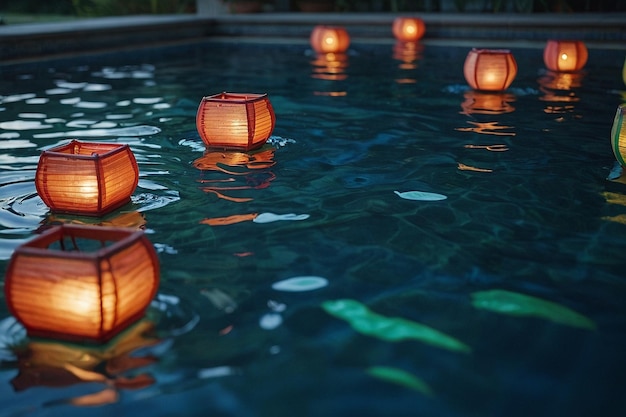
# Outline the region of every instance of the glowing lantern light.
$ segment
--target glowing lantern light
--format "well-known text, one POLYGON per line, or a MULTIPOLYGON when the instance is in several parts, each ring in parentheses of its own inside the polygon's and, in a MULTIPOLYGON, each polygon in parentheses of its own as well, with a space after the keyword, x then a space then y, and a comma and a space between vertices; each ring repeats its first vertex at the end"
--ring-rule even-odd
POLYGON ((569 72, 578 71, 582 69, 586 63, 588 58, 588 51, 585 45, 582 41, 572 40, 548 40, 544 50, 543 57, 546 67, 550 70, 557 72, 569 72))
POLYGON ((132 194, 137 187, 139 170, 134 156, 128 145, 109 143, 92 143, 73 140, 68 143, 42 152, 37 168, 35 182, 37 192, 44 202, 53 212, 97 216, 101 216, 118 208, 129 202, 132 194))
POLYGON ((251 150, 262 146, 270 136, 275 126, 275 114, 267 94, 245 94, 224 92, 215 95, 204 97, 199 106, 196 118, 196 126, 202 140, 208 147, 225 148, 236 148, 246 150, 251 150))
POLYGON ((397 40, 405 42, 416 41, 422 38, 425 32, 425 25, 422 19, 413 17, 398 17, 394 19, 392 26, 392 32, 397 40))
POLYGON ((350 38, 347 31, 341 27, 336 27, 320 25, 315 26, 310 36, 310 43, 312 48, 319 53, 342 53, 346 51, 350 44, 350 38))
POLYGON ((479 49, 474 48, 467 55, 464 65, 464 75, 469 85, 475 90, 490 91, 502 91, 509 87, 517 74, 517 64, 512 54, 509 50, 479 49))
POLYGON ((611 142, 612 148, 617 160, 622 167, 626 167, 626 119, 625 115, 626 111, 626 104, 622 104, 618 106, 611 132, 611 142))
POLYGON ((6 274, 4 290, 10 312, 24 325, 28 334, 37 337, 47 337, 78 341, 106 342, 125 328, 142 317, 155 294, 159 284, 159 266, 156 252, 142 230, 78 225, 61 225, 52 227, 37 237, 17 248, 12 255, 6 274))

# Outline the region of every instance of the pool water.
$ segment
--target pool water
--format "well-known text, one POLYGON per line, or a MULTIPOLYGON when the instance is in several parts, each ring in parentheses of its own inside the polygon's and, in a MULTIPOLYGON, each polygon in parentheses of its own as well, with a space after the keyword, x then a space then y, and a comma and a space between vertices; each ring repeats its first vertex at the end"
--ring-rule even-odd
POLYGON ((588 62, 582 74, 553 74, 544 69, 541 47, 512 47, 520 72, 506 93, 486 94, 469 90, 461 72, 468 47, 430 44, 354 43, 346 55, 316 56, 305 43, 210 42, 0 67, 0 267, 5 270, 13 249, 52 223, 70 222, 144 228, 158 252, 162 270, 159 293, 143 321, 103 348, 29 339, 0 302, 0 416, 140 415, 161 416, 618 416, 626 412, 623 378, 626 373, 626 184, 607 180, 616 166, 608 138, 616 108, 624 99, 623 50, 590 49, 588 62), (40 151, 70 140, 129 143, 139 163, 140 181, 131 204, 101 219, 51 214, 36 193, 33 179, 40 151), (223 91, 268 93, 276 114, 276 128, 265 147, 248 153, 205 149, 194 124, 200 98, 223 91))

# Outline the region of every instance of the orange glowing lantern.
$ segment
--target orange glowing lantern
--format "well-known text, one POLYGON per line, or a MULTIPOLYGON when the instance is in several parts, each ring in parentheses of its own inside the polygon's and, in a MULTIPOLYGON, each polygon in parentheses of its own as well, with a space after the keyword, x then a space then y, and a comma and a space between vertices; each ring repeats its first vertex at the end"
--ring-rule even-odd
POLYGON ((350 44, 350 38, 348 32, 342 27, 338 27, 320 25, 315 26, 310 36, 310 43, 312 48, 319 53, 342 53, 346 51, 350 44))
POLYGON ((611 134, 611 143, 614 154, 622 167, 626 167, 626 104, 622 104, 618 106, 612 127, 611 134))
POLYGON ((15 250, 8 265, 4 288, 9 310, 24 326, 29 336, 46 337, 77 341, 105 342, 142 317, 155 294, 159 284, 159 265, 155 249, 141 230, 65 224, 53 227, 15 250))
POLYGON ((464 75, 469 85, 475 90, 490 91, 502 91, 509 87, 517 74, 517 64, 512 53, 508 50, 501 49, 497 50, 491 49, 478 49, 474 48, 467 55, 464 65, 464 75))
POLYGON ((407 42, 416 41, 422 38, 425 32, 425 25, 422 19, 413 17, 398 17, 394 19, 392 26, 392 32, 396 39, 400 41, 407 42))
POLYGON ((586 63, 588 58, 588 51, 585 45, 582 41, 572 40, 548 40, 544 50, 543 57, 546 67, 551 70, 557 72, 569 72, 578 71, 582 69, 586 63))
POLYGON ((267 94, 245 94, 224 92, 215 95, 204 97, 199 106, 196 118, 196 126, 202 140, 208 147, 223 148, 236 148, 246 150, 251 150, 262 146, 270 136, 275 126, 275 114, 267 94))
POLYGON ((44 202, 53 212, 97 216, 101 216, 128 203, 138 183, 139 170, 134 156, 128 145, 109 143, 92 143, 73 140, 68 143, 42 152, 37 168, 35 182, 37 192, 44 202))

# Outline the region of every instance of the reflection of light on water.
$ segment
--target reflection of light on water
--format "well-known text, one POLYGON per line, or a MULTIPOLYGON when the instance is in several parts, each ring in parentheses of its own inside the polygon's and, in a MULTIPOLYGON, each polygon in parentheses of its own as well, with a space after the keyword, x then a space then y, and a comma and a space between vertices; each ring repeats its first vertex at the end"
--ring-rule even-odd
POLYGON ((405 70, 417 69, 417 61, 422 58, 422 53, 424 48, 422 44, 418 42, 407 42, 397 41, 393 48, 393 58, 400 61, 398 68, 405 70))
POLYGON ((515 96, 507 93, 489 93, 479 92, 472 90, 464 91, 464 100, 461 104, 462 111, 461 114, 493 114, 491 115, 509 113, 514 112, 515 108, 510 103, 515 101, 515 96))
MULTIPOLYGON (((344 53, 317 53, 311 62, 312 68, 312 78, 327 81, 342 81, 347 79, 346 69, 348 66, 348 56, 344 53)), ((346 91, 330 90, 332 91, 314 91, 314 95, 336 97, 348 95, 346 91)))
POLYGON ((330 53, 324 54, 317 54, 315 59, 311 63, 313 66, 313 72, 312 77, 314 78, 333 81, 340 80, 344 80, 348 77, 345 71, 348 65, 348 59, 346 54, 330 53))
POLYGON ((274 158, 275 148, 264 147, 257 151, 247 153, 236 151, 207 151, 204 155, 193 162, 193 166, 204 172, 218 172, 229 176, 210 179, 202 178, 198 181, 203 184, 212 184, 214 185, 200 187, 203 191, 214 194, 220 198, 235 202, 245 202, 253 200, 248 197, 234 197, 223 193, 227 191, 259 189, 267 188, 276 177, 274 173, 267 170, 275 164, 274 158))
MULTIPOLYGON (((546 71, 544 75, 539 78, 538 82, 540 86, 540 91, 544 94, 539 98, 541 101, 561 103, 574 103, 580 101, 580 99, 573 90, 582 86, 582 80, 584 76, 584 72, 568 73, 559 73, 550 71, 546 71)), ((549 114, 573 112, 574 105, 555 105, 547 104, 543 111, 549 114)))
POLYGON ((497 122, 486 122, 482 123, 478 122, 468 121, 469 124, 473 125, 473 127, 463 128, 454 128, 458 131, 471 132, 491 135, 502 136, 515 136, 515 132, 501 132, 500 130, 508 129, 512 129, 512 126, 499 126, 497 122))

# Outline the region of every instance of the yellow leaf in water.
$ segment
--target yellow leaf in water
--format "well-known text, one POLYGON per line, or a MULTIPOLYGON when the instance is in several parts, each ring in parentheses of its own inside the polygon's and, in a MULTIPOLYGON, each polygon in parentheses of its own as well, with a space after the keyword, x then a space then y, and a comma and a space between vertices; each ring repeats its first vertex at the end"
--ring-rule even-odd
POLYGON ((493 170, 474 167, 470 166, 460 163, 458 163, 458 169, 461 170, 469 171, 482 172, 493 172, 493 170))

